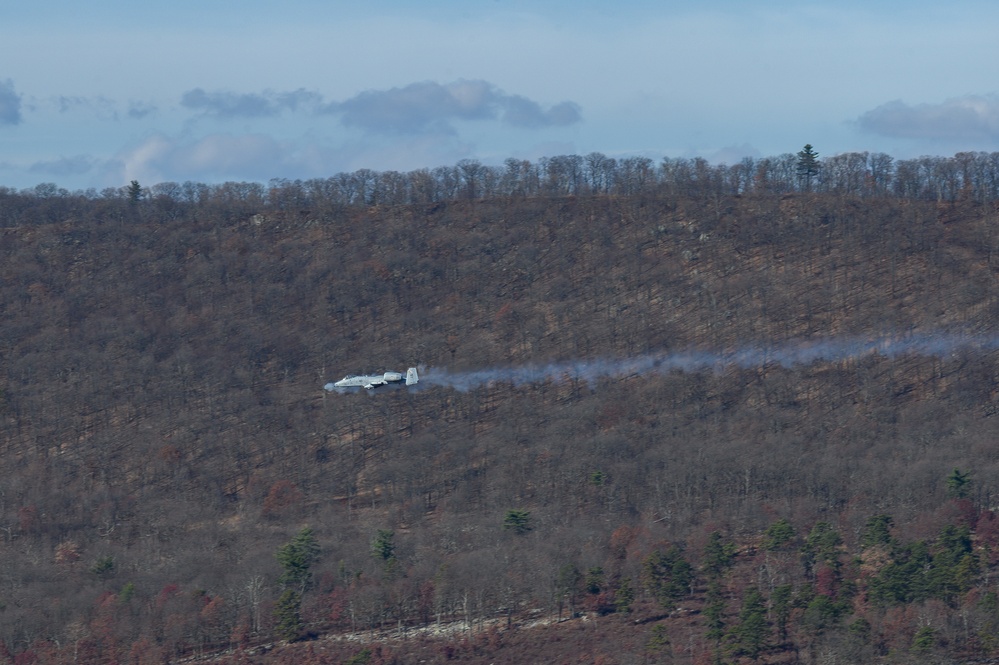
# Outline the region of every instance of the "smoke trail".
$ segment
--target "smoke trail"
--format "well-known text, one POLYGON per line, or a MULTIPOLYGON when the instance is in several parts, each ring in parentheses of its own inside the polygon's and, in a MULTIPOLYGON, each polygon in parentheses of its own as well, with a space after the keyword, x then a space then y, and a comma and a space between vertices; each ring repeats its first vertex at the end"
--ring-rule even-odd
POLYGON ((789 367, 807 365, 817 362, 837 362, 876 354, 888 358, 910 355, 944 357, 965 350, 990 351, 999 348, 999 336, 945 334, 916 334, 899 337, 883 337, 874 339, 852 338, 835 338, 788 343, 774 347, 754 346, 719 352, 694 350, 674 353, 651 353, 623 359, 590 359, 452 373, 442 368, 421 368, 420 384, 449 387, 462 391, 497 383, 509 383, 516 386, 553 380, 578 380, 590 382, 600 379, 646 374, 664 374, 674 371, 720 370, 730 366, 748 368, 775 365, 789 367))

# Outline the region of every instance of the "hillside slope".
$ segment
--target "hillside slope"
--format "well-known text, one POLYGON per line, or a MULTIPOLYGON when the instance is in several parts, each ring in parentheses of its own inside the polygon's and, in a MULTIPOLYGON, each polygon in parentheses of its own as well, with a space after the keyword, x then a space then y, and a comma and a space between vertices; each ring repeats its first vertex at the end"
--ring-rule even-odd
MULTIPOLYGON (((724 629, 686 618, 661 621, 674 662, 755 656, 737 632, 748 588, 759 588, 766 608, 766 650, 774 660, 842 646, 866 624, 866 633, 848 646, 869 658, 902 658, 923 626, 935 630, 921 654, 989 654, 988 622, 999 619, 992 581, 992 510, 999 460, 994 444, 997 308, 995 207, 974 204, 796 195, 698 200, 641 196, 526 199, 321 210, 144 202, 111 217, 99 201, 83 202, 65 220, 0 228, 0 415, 3 425, 0 489, 0 637, 12 655, 44 652, 49 660, 160 659, 276 635, 511 616, 536 610, 553 617, 583 609, 622 621, 629 585, 645 618, 668 614, 672 605, 721 603, 724 629), (596 359, 624 367, 635 356, 696 352, 722 354, 759 349, 748 361, 644 374, 611 371, 591 380, 559 374, 528 384, 477 382, 458 390, 442 384, 464 372, 596 359), (806 342, 912 339, 940 339, 940 353, 866 353, 798 366, 774 361, 781 350, 806 342), (418 390, 342 395, 324 393, 320 386, 349 372, 405 368, 415 363, 428 378, 418 390), (943 571, 913 592, 879 592, 872 580, 913 558, 912 543, 923 543, 943 571), (275 553, 309 527, 321 554, 292 585, 275 553), (693 577, 663 597, 663 580, 680 575, 652 564, 673 549, 692 565, 693 577), (712 532, 733 545, 732 561, 713 573, 707 562, 712 532), (795 535, 769 549, 760 540, 782 518, 795 535), (877 515, 891 515, 890 537, 863 542, 877 515), (778 587, 793 592, 781 630, 778 587), (303 623, 282 625, 294 609, 303 623), (814 609, 817 596, 836 609, 814 609), (975 345, 948 344, 971 335, 975 345)), ((649 621, 607 653, 608 662, 631 662, 646 655, 649 621)), ((407 663, 405 648, 383 656, 407 663)))

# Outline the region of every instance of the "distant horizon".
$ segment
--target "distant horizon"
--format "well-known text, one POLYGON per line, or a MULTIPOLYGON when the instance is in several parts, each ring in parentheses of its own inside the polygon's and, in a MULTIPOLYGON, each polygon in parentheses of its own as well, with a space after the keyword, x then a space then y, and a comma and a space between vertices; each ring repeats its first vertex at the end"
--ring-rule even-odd
POLYGON ((901 158, 999 150, 999 49, 991 33, 999 21, 999 6, 979 0, 957 0, 944 6, 920 0, 772 1, 764 7, 726 0, 612 3, 600 0, 500 0, 465 4, 444 0, 428 7, 387 0, 363 4, 294 0, 278 5, 257 0, 142 6, 115 0, 84 8, 67 0, 42 0, 5 10, 5 34, 0 55, 0 184, 19 189, 49 182, 70 190, 102 189, 130 182, 266 182, 274 178, 308 179, 363 169, 404 172, 472 159, 494 166, 509 157, 534 161, 545 156, 599 152, 611 157, 704 158, 714 165, 793 152, 810 142, 822 156, 869 151, 901 158))
MULTIPOLYGON (((446 178, 440 173, 441 169, 461 170, 463 163, 472 162, 494 171, 499 178, 511 160, 540 167, 541 163, 567 157, 579 157, 582 161, 584 178, 579 193, 602 193, 593 190, 585 184, 585 178, 592 173, 586 162, 588 157, 599 155, 615 162, 614 168, 621 167, 628 159, 648 159, 656 170, 661 169, 665 162, 695 161, 705 158, 664 156, 654 158, 641 154, 615 156, 597 151, 585 154, 545 155, 533 160, 510 158, 498 163, 489 163, 467 158, 451 164, 441 164, 402 171, 361 168, 351 171, 343 171, 307 178, 289 178, 278 176, 265 180, 180 180, 152 182, 143 182, 136 179, 102 188, 93 187, 70 189, 52 181, 41 182, 25 187, 13 187, 0 182, 0 192, 47 196, 52 195, 65 195, 98 196, 115 189, 121 196, 127 196, 132 183, 137 183, 144 193, 170 186, 198 185, 208 187, 218 187, 226 185, 245 185, 265 188, 297 183, 308 184, 366 172, 379 176, 396 174, 406 177, 424 173, 446 178)), ((991 157, 999 155, 998 150, 989 152, 981 151, 968 151, 947 155, 924 155, 908 158, 898 158, 887 153, 871 151, 854 151, 829 155, 817 154, 820 167, 828 167, 833 159, 852 155, 865 155, 869 160, 873 157, 886 156, 890 165, 889 176, 894 180, 896 165, 921 160, 952 160, 963 154, 991 157)), ((777 171, 783 172, 777 160, 798 159, 799 150, 757 157, 744 157, 732 162, 714 162, 704 159, 714 169, 726 169, 740 166, 748 162, 755 168, 762 167, 765 162, 771 161, 771 176, 777 171)), ((977 181, 975 187, 994 195, 992 186, 977 181)), ((999 167, 999 158, 993 163, 987 163, 985 167, 990 172, 999 167)), ((787 185, 790 180, 770 180, 770 186, 787 185)), ((660 177, 665 181, 671 181, 676 176, 660 171, 660 177)), ((815 178, 816 183, 825 182, 821 171, 815 178)), ((868 161, 868 172, 880 170, 868 161)), ((683 181, 685 177, 681 171, 677 181, 683 181)), ((840 161, 839 168, 844 168, 846 163, 840 161)), ((792 176, 791 180, 798 181, 799 177, 792 176)), ((541 175, 546 173, 542 166, 541 175)), ((834 189, 841 187, 833 184, 834 189)), ((823 191, 820 184, 818 191, 823 191)))

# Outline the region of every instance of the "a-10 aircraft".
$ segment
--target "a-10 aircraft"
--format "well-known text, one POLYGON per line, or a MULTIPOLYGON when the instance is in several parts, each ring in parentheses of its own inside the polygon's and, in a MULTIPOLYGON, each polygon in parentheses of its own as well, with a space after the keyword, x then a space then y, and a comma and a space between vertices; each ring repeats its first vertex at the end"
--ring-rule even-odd
POLYGON ((417 384, 419 379, 416 367, 408 368, 405 375, 399 372, 389 371, 379 375, 349 375, 336 382, 327 383, 324 387, 325 390, 330 391, 341 388, 363 387, 369 391, 381 386, 396 385, 404 384, 408 386, 417 384))

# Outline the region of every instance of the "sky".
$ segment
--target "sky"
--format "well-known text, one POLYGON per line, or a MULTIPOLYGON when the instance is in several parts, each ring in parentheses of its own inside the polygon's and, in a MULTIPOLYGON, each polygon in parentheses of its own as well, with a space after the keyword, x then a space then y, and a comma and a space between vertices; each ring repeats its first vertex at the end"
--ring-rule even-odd
POLYGON ((49 182, 70 190, 191 181, 208 183, 323 178, 360 168, 405 171, 454 164, 465 158, 500 166, 505 160, 597 152, 613 157, 703 157, 716 164, 796 152, 809 142, 822 157, 848 152, 885 152, 899 159, 999 149, 999 3, 976 0, 833 0, 666 0, 472 0, 340 2, 336 0, 174 0, 170 2, 37 0, 0 5, 0 186, 22 189, 49 182))

